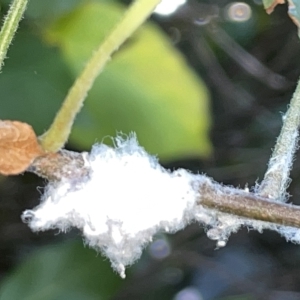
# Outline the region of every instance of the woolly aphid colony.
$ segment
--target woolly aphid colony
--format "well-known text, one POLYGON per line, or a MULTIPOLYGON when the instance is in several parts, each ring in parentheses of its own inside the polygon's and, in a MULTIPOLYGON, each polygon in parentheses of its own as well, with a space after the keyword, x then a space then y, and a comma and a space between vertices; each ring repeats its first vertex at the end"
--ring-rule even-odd
POLYGON ((82 232, 85 242, 90 246, 103 253, 111 262, 113 268, 124 278, 125 274, 125 267, 134 263, 141 255, 143 248, 152 241, 153 236, 158 232, 166 232, 173 233, 196 221, 204 225, 207 230, 207 237, 217 241, 217 247, 225 246, 230 233, 237 231, 241 225, 245 225, 258 230, 271 229, 278 231, 288 239, 296 242, 300 242, 300 233, 297 229, 272 224, 265 222, 251 220, 215 211, 201 206, 201 194, 198 187, 204 183, 216 186, 220 186, 204 175, 195 175, 183 169, 172 172, 165 169, 159 164, 157 158, 150 155, 138 144, 136 137, 133 133, 126 139, 119 137, 115 138, 115 148, 100 144, 93 146, 91 153, 82 153, 86 166, 89 170, 89 174, 76 179, 63 178, 59 183, 49 183, 41 200, 41 204, 32 210, 26 210, 21 217, 25 220, 33 231, 42 231, 56 228, 63 232, 73 227, 79 228, 82 232))

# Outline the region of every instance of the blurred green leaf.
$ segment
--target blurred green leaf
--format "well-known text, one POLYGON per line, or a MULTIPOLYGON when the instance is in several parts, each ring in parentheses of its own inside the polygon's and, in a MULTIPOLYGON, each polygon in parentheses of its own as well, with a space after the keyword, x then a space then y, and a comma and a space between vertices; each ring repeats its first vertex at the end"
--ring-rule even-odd
POLYGON ((38 19, 49 19, 55 17, 60 14, 64 13, 70 10, 80 3, 82 1, 80 0, 63 0, 65 1, 57 0, 46 1, 34 0, 30 0, 25 15, 31 18, 38 19))
POLYGON ((59 108, 69 87, 72 83, 71 74, 67 66, 60 56, 57 50, 43 44, 39 39, 37 35, 33 34, 29 28, 25 26, 19 30, 14 41, 12 46, 9 51, 8 56, 0 76, 0 98, 1 100, 0 119, 10 119, 23 121, 32 125, 38 134, 43 133, 50 125, 56 112, 59 108))
POLYGON ((70 299, 75 300, 96 300, 111 299, 112 295, 116 292, 122 281, 111 269, 109 263, 99 256, 92 250, 83 247, 82 242, 68 242, 63 244, 45 247, 40 249, 34 253, 17 268, 13 274, 4 281, 0 288, 0 300, 62 300, 70 299))
MULTIPOLYGON (((79 4, 83 0, 63 0, 65 1, 57 0, 46 1, 34 0, 30 0, 28 4, 27 8, 25 12, 25 17, 28 21, 28 19, 34 19, 34 23, 37 21, 43 23, 48 20, 52 20, 61 14, 69 11, 79 4)), ((12 0, 1 0, 1 5, 5 5, 7 7, 11 4, 12 0)), ((97 0, 102 1, 104 0, 97 0)))
MULTIPOLYGON (((200 79, 188 66, 179 52, 175 50, 168 40, 156 26, 148 24, 141 29, 114 55, 112 60, 98 79, 89 95, 82 112, 75 123, 70 141, 78 146, 88 148, 97 140, 101 140, 106 136, 114 136, 120 131, 127 133, 135 130, 142 145, 153 154, 157 154, 164 159, 172 159, 184 156, 207 156, 211 150, 211 146, 208 135, 210 116, 208 105, 209 96, 205 86, 200 79)), ((124 11, 121 7, 113 3, 98 3, 93 1, 82 5, 53 24, 46 33, 47 40, 56 45, 61 49, 64 58, 75 76, 83 67, 85 63, 100 42, 121 17, 124 11)))

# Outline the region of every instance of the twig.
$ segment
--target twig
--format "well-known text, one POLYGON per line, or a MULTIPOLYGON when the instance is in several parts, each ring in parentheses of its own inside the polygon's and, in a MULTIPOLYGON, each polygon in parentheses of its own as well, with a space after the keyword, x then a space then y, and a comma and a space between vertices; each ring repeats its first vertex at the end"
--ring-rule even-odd
MULTIPOLYGON (((269 222, 275 224, 295 227, 300 228, 300 207, 283 203, 272 201, 268 198, 259 196, 253 193, 247 192, 238 189, 230 188, 214 183, 215 184, 205 182, 199 185, 199 198, 197 201, 199 205, 222 212, 250 219, 269 222)), ((57 153, 52 153, 35 159, 28 171, 32 172, 53 182, 64 180, 64 179, 82 181, 89 176, 90 171, 89 166, 85 164, 84 154, 63 150, 57 153)), ((198 180, 196 175, 195 184, 197 184, 198 180)))
POLYGON ((80 110, 87 95, 97 77, 111 58, 112 53, 116 51, 123 43, 149 16, 161 0, 136 0, 126 12, 123 18, 112 31, 105 40, 99 47, 88 62, 84 69, 72 86, 62 106, 49 129, 41 138, 41 144, 44 150, 51 152, 55 152, 61 149, 68 139, 74 121, 77 114, 80 110))
POLYGON ((34 160, 31 165, 27 170, 28 171, 33 173, 48 180, 53 182, 68 179, 74 180, 81 179, 81 180, 89 174, 89 168, 85 165, 84 154, 66 150, 62 150, 56 153, 49 153, 45 155, 39 157, 34 160))
POLYGON ((258 194, 265 197, 276 199, 279 201, 285 201, 286 190, 289 184, 290 180, 289 176, 297 146, 298 140, 298 130, 300 123, 300 81, 299 81, 286 114, 283 118, 283 125, 271 157, 269 161, 268 167, 261 185, 258 190, 258 194))
POLYGON ((6 57, 8 49, 11 44, 12 40, 17 29, 20 21, 22 18, 28 2, 28 0, 14 0, 12 3, 6 16, 2 27, 0 33, 0 70, 4 64, 4 60, 6 57))
POLYGON ((232 189, 228 189, 227 187, 218 185, 210 185, 205 183, 201 186, 199 191, 200 197, 198 203, 202 206, 222 212, 254 220, 264 221, 280 225, 295 227, 300 228, 300 207, 284 203, 277 202, 257 195, 252 193, 243 192, 237 189, 235 194, 232 189))

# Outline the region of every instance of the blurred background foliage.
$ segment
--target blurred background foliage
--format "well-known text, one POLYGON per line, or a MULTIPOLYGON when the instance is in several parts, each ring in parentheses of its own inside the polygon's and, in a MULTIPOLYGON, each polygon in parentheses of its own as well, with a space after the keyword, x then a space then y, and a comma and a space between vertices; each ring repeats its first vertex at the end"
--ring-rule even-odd
MULTIPOLYGON (((201 80, 188 66, 181 54, 175 48, 155 24, 148 24, 129 40, 112 58, 111 62, 93 86, 82 111, 75 123, 69 143, 76 147, 88 150, 95 141, 99 141, 108 136, 115 136, 117 132, 129 133, 135 130, 142 145, 153 154, 158 154, 161 158, 170 160, 187 155, 191 157, 208 156, 211 149, 208 133, 210 116, 208 106, 208 92, 201 80)), ((1 119, 17 119, 31 123, 38 134, 44 132, 50 124, 70 85, 84 66, 89 57, 124 13, 126 7, 114 2, 92 1, 84 1, 77 5, 70 6, 67 12, 60 13, 61 4, 51 8, 51 21, 38 26, 36 21, 23 26, 16 38, 0 81, 0 97, 4 99, 0 115, 1 119), (19 83, 13 82, 12 78, 16 78, 19 83), (13 88, 16 83, 18 88, 13 88), (33 108, 28 110, 28 106, 33 108)), ((24 23, 31 20, 31 7, 29 7, 28 16, 24 23)), ((105 142, 111 142, 109 138, 105 142)))
MULTIPOLYGON (((265 14, 261 1, 232 2, 228 0, 189 0, 171 15, 153 15, 151 21, 124 44, 95 84, 77 120, 67 148, 80 151, 88 150, 95 141, 111 142, 106 136, 135 130, 142 145, 150 152, 157 155, 165 166, 172 169, 184 167, 194 172, 204 172, 218 181, 237 186, 253 185, 263 176, 270 153, 280 129, 282 115, 286 108, 300 73, 299 53, 300 45, 296 27, 286 15, 286 6, 279 6, 271 16, 265 14)), ((215 251, 215 244, 207 238, 197 223, 174 235, 159 235, 146 250, 141 260, 129 269, 127 280, 122 280, 110 269, 108 261, 82 245, 79 231, 74 230, 65 235, 52 232, 33 234, 20 219, 21 212, 38 204, 45 182, 31 174, 0 179, 0 299, 150 299, 199 300, 300 299, 300 247, 287 243, 272 231, 260 234, 243 230, 232 236, 226 248, 215 251)), ((49 1, 31 0, 0 76, 0 119, 17 119, 31 123, 38 134, 43 133, 50 124, 74 79, 95 47, 118 19, 130 1, 97 0, 55 0, 49 1)), ((300 164, 296 161, 292 176, 293 180, 290 190, 294 202, 300 204, 299 191, 300 164)), ((2 18, 7 10, 9 0, 0 2, 2 18)))

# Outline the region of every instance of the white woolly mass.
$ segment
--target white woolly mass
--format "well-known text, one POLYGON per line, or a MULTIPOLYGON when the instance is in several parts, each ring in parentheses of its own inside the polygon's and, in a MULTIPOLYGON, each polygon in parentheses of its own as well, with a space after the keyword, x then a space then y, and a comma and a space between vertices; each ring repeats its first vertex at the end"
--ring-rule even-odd
POLYGON ((87 165, 91 170, 89 177, 79 180, 63 180, 58 184, 49 183, 40 205, 33 210, 28 210, 23 213, 23 219, 28 222, 33 231, 45 230, 55 228, 65 231, 72 226, 81 229, 86 241, 90 246, 102 251, 111 261, 114 268, 124 277, 125 266, 130 265, 140 256, 143 248, 151 240, 153 235, 158 231, 173 232, 180 230, 190 222, 189 211, 194 207, 197 196, 197 192, 192 186, 193 175, 183 169, 171 173, 160 166, 156 158, 147 154, 143 148, 139 146, 134 135, 126 140, 116 138, 116 147, 112 148, 102 144, 94 146, 90 154, 84 157, 87 165))
MULTIPOLYGON (((143 249, 152 239, 153 235, 160 231, 173 233, 183 228, 193 221, 197 221, 207 228, 207 237, 217 241, 217 247, 224 247, 231 232, 235 232, 243 225, 257 230, 270 229, 278 231, 289 240, 300 243, 300 231, 293 228, 275 225, 265 222, 251 220, 223 213, 202 207, 198 186, 204 183, 213 184, 216 188, 221 187, 205 176, 192 174, 185 170, 171 172, 160 166, 156 158, 148 154, 137 142, 135 135, 131 135, 127 140, 117 137, 114 148, 101 144, 95 145, 90 154, 82 154, 86 165, 90 170, 90 175, 77 179, 64 179, 59 183, 49 183, 45 193, 42 197, 41 204, 32 210, 27 210, 22 214, 23 221, 28 223, 32 231, 42 231, 55 228, 64 232, 73 227, 79 228, 82 232, 86 243, 109 258, 114 269, 124 278, 125 274, 125 267, 131 264, 140 257, 143 249)), ((232 189, 232 194, 236 193, 237 189, 232 189)), ((227 188, 229 194, 232 188, 227 188)))

